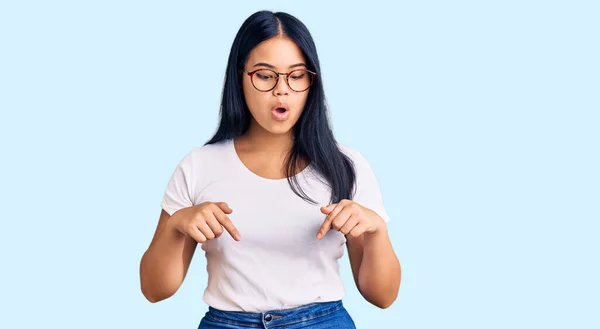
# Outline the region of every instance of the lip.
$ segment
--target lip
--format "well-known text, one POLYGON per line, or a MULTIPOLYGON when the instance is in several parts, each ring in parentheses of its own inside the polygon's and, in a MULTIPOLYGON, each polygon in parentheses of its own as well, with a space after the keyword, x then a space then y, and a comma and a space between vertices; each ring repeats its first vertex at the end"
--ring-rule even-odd
POLYGON ((274 107, 273 106, 271 111, 272 115, 275 120, 282 121, 286 120, 289 116, 290 111, 288 105, 284 103, 280 102, 281 103, 277 103, 274 107), (287 110, 283 113, 279 113, 275 110, 278 108, 283 108, 287 110))
POLYGON ((287 113, 289 111, 289 107, 286 103, 280 102, 278 103, 273 107, 272 108, 271 110, 274 111, 278 108, 285 108, 287 113))

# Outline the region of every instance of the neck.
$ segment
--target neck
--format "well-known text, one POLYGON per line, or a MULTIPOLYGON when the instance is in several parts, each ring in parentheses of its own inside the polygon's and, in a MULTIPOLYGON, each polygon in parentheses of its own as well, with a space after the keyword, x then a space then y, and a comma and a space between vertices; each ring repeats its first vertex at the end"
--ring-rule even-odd
POLYGON ((294 142, 293 131, 290 131, 284 134, 273 134, 263 129, 254 129, 251 127, 246 133, 238 138, 243 141, 246 146, 254 151, 268 153, 287 154, 292 148, 294 142))

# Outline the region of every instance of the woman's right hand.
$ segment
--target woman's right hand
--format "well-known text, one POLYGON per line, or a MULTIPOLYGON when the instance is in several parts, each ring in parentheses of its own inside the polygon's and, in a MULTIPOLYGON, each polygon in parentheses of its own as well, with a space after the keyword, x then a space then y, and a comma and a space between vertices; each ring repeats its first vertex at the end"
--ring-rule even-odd
POLYGON ((223 227, 236 241, 240 241, 240 235, 238 231, 226 214, 232 214, 232 209, 224 202, 212 202, 208 201, 194 206, 181 209, 174 213, 171 219, 173 220, 172 225, 178 232, 191 237, 199 243, 219 237, 223 232, 223 227))

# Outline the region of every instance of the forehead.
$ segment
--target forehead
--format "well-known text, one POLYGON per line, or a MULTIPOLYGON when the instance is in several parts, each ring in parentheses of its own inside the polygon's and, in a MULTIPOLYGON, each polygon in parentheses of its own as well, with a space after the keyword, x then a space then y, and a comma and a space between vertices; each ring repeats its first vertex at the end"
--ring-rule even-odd
POLYGON ((251 66, 260 62, 270 64, 279 69, 286 69, 291 65, 299 63, 305 63, 304 57, 300 48, 288 37, 282 36, 278 36, 266 40, 257 45, 250 53, 247 63, 251 66))

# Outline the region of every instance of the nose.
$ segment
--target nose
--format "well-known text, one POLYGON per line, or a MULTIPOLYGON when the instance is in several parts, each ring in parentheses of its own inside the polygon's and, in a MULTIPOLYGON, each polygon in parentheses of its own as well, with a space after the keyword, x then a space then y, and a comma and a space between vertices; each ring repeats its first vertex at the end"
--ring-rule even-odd
POLYGON ((289 92, 289 87, 287 84, 286 79, 286 75, 281 76, 281 74, 274 89, 273 90, 274 95, 287 95, 289 92))

